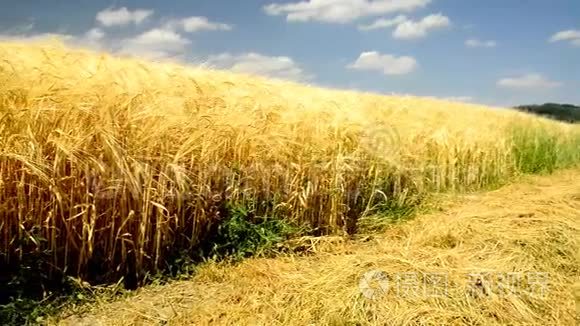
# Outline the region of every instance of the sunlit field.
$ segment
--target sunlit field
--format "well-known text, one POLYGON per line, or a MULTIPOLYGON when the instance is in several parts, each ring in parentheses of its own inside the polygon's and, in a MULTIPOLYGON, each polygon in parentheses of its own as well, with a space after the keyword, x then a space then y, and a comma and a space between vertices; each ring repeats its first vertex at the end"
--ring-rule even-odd
POLYGON ((580 129, 577 125, 559 123, 510 110, 424 98, 386 96, 325 89, 168 63, 155 63, 72 49, 56 44, 0 43, 0 263, 5 272, 36 261, 48 278, 65 273, 92 282, 114 282, 123 276, 137 283, 147 274, 165 270, 175 258, 206 248, 219 225, 241 209, 250 221, 266 217, 307 229, 310 235, 356 233, 361 221, 413 209, 433 192, 462 192, 498 186, 523 173, 542 173, 579 163, 580 129))

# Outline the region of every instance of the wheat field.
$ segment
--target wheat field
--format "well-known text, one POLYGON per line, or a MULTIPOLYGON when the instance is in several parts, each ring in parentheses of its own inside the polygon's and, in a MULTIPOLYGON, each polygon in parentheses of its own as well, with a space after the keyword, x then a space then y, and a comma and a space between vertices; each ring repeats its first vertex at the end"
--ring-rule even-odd
POLYGON ((177 252, 196 250, 226 215, 230 206, 246 206, 257 216, 272 216, 315 229, 317 234, 339 234, 356 232, 358 218, 374 214, 382 208, 416 206, 427 193, 443 191, 469 191, 503 183, 526 170, 526 164, 546 163, 548 170, 579 162, 579 126, 563 124, 505 109, 457 103, 429 98, 386 96, 320 88, 169 63, 156 63, 69 48, 57 43, 0 43, 0 265, 13 266, 42 253, 48 275, 62 273, 97 282, 111 281, 123 276, 137 277, 163 269, 177 252))

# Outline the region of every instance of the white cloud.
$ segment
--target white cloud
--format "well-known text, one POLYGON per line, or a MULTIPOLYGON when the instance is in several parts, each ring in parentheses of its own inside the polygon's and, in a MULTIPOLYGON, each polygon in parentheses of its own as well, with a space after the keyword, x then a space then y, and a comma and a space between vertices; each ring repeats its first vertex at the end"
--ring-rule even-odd
POLYGON ((232 30, 232 26, 228 24, 215 22, 211 22, 208 18, 200 16, 193 16, 181 19, 171 20, 165 25, 168 28, 173 29, 178 28, 191 33, 204 30, 213 31, 228 31, 232 30))
POLYGON ((99 28, 92 28, 92 29, 86 32, 85 35, 88 40, 92 40, 97 41, 102 40, 105 36, 105 35, 104 31, 99 28))
POLYGON ((284 56, 269 56, 257 53, 252 52, 248 53, 235 55, 229 53, 225 53, 211 56, 206 60, 205 65, 213 68, 226 69, 236 72, 259 75, 281 79, 300 81, 311 79, 313 76, 306 73, 299 66, 292 58, 284 56))
POLYGON ((34 42, 57 39, 64 42, 68 42, 72 41, 76 39, 76 37, 72 35, 59 33, 40 33, 36 34, 0 34, 0 40, 10 41, 27 42, 34 42))
POLYGON ((370 24, 366 25, 360 25, 359 24, 358 29, 362 31, 368 31, 378 29, 386 28, 398 25, 408 20, 406 16, 402 15, 399 15, 394 18, 390 19, 386 19, 382 18, 377 20, 370 24))
POLYGON ((396 16, 395 18, 389 19, 381 18, 368 25, 359 25, 358 29, 362 31, 368 31, 396 26, 392 34, 394 38, 407 40, 410 39, 424 38, 432 30, 442 29, 451 25, 450 19, 440 13, 427 16, 418 21, 414 21, 403 15, 396 16))
POLYGON ((161 28, 155 28, 129 38, 122 39, 109 35, 99 28, 95 27, 80 35, 74 35, 59 33, 51 33, 8 35, 4 35, 0 34, 0 40, 5 40, 23 42, 36 42, 50 40, 58 40, 69 46, 99 50, 104 50, 112 53, 137 56, 152 59, 183 59, 186 50, 191 41, 174 31, 161 28))
POLYGON ((398 12, 410 12, 416 9, 427 6, 432 0, 306 0, 302 1, 283 4, 274 3, 264 6, 263 9, 268 15, 276 16, 285 15, 288 22, 296 22, 317 21, 331 23, 347 23, 362 17, 373 16, 398 12))
POLYGON ((552 42, 562 41, 567 40, 571 40, 580 39, 580 30, 564 30, 566 31, 561 31, 553 35, 550 40, 552 42))
POLYGON ((486 40, 486 41, 475 39, 469 39, 465 41, 465 45, 468 47, 473 48, 492 48, 497 46, 497 42, 492 40, 486 40))
POLYGON ((125 7, 123 7, 116 9, 112 8, 108 8, 98 12, 96 16, 96 20, 102 25, 107 27, 116 26, 122 26, 132 24, 138 25, 144 21, 154 13, 154 10, 142 9, 137 9, 133 11, 130 10, 125 7))
POLYGON ((518 89, 548 89, 560 87, 562 83, 550 80, 539 74, 527 74, 522 76, 512 77, 503 78, 497 81, 497 86, 505 88, 518 89))
POLYGON ((152 59, 157 59, 181 56, 185 51, 187 45, 188 45, 192 42, 173 30, 161 28, 154 28, 132 38, 126 39, 120 43, 124 44, 122 45, 118 52, 122 54, 128 54, 145 57, 152 59))
POLYGON ((106 33, 102 29, 98 28, 92 28, 83 34, 79 36, 75 36, 68 40, 68 43, 74 46, 78 46, 92 49, 101 50, 106 49, 106 44, 108 41, 106 33))
POLYGON ((554 34, 550 39, 549 41, 552 42, 569 41, 572 45, 576 46, 580 46, 580 30, 565 30, 554 34))
POLYGON ((94 28, 81 35, 74 35, 62 33, 40 33, 6 34, 0 34, 0 40, 23 42, 39 42, 56 40, 64 43, 70 46, 77 47, 90 48, 99 50, 103 48, 106 34, 100 28, 94 28))
POLYGON ((473 97, 469 96, 452 96, 448 97, 444 97, 441 99, 447 100, 453 102, 467 102, 465 103, 473 102, 473 97))
POLYGON ((433 14, 423 18, 422 20, 418 21, 406 20, 408 21, 403 22, 397 26, 393 33, 393 37, 397 39, 413 39, 422 38, 426 36, 430 30, 442 29, 451 25, 449 18, 441 14, 433 14))
POLYGON ((416 61, 413 57, 403 56, 398 57, 387 54, 381 54, 375 51, 363 52, 355 62, 346 67, 350 69, 361 70, 373 70, 380 71, 386 75, 402 75, 410 73, 416 69, 418 65, 416 61))
POLYGON ((13 26, 14 27, 5 28, 3 32, 4 35, 13 35, 26 34, 33 30, 35 26, 35 22, 31 18, 27 23, 23 23, 13 26))
POLYGON ((171 59, 184 60, 186 52, 191 40, 183 35, 187 32, 193 32, 203 30, 231 30, 231 26, 226 24, 212 22, 204 17, 188 17, 180 19, 176 19, 158 23, 157 27, 144 31, 138 34, 124 37, 117 36, 113 33, 107 33, 105 26, 118 26, 131 23, 138 24, 151 15, 152 11, 141 10, 129 11, 124 7, 120 9, 105 9, 97 15, 99 24, 82 34, 72 35, 65 33, 8 33, 0 34, 0 39, 27 42, 43 41, 49 39, 57 39, 70 46, 110 51, 112 53, 137 56, 152 59, 171 59))

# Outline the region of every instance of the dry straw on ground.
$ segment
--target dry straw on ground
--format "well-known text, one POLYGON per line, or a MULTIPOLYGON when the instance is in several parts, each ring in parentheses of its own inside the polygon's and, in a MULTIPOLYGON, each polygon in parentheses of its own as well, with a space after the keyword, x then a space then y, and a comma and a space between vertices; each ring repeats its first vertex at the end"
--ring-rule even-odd
POLYGON ((357 219, 380 204, 413 205, 426 191, 476 189, 508 179, 517 173, 508 127, 517 122, 531 129, 541 126, 565 139, 573 127, 506 110, 413 97, 392 97, 319 89, 295 84, 168 64, 157 64, 68 49, 56 44, 39 45, 0 43, 0 263, 12 266, 37 253, 48 253, 44 260, 48 274, 62 272, 93 281, 110 281, 122 276, 138 277, 164 267, 168 257, 179 250, 194 250, 212 226, 225 217, 225 204, 250 207, 257 215, 275 216, 317 228, 322 233, 354 232, 357 219))

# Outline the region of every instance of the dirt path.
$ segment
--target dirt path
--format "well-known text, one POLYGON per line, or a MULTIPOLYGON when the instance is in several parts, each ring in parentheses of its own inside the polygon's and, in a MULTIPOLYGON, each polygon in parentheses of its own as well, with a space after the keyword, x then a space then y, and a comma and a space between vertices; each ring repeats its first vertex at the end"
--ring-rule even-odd
POLYGON ((111 303, 97 304, 84 316, 71 316, 59 322, 64 325, 202 325, 210 324, 253 325, 294 324, 298 325, 423 324, 467 324, 474 325, 507 324, 574 325, 579 321, 574 295, 574 284, 580 281, 580 169, 542 177, 526 177, 519 182, 496 191, 462 196, 446 203, 441 211, 422 216, 364 241, 342 241, 333 237, 314 246, 312 255, 248 260, 236 266, 208 264, 191 280, 174 282, 164 286, 150 286, 142 289, 134 296, 111 303))

